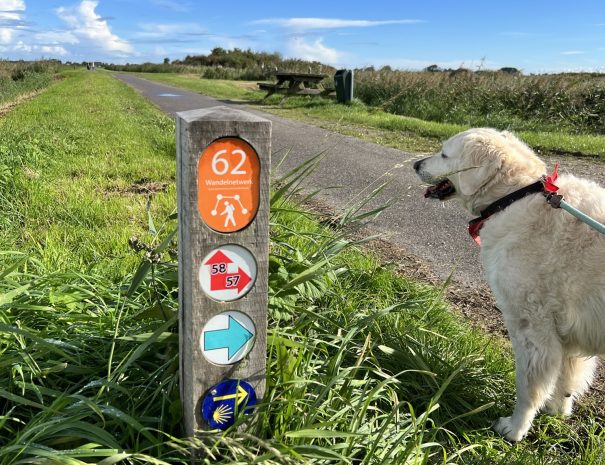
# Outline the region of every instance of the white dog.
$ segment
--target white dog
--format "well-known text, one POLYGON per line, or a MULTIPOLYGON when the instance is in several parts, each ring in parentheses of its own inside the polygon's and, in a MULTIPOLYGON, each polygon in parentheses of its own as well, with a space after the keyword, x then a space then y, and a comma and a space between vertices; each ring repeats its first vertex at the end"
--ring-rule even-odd
MULTIPOLYGON (((416 162, 414 168, 420 178, 431 185, 424 196, 442 200, 454 198, 473 214, 480 215, 469 229, 480 230, 481 257, 488 281, 503 314, 515 354, 517 400, 512 416, 498 419, 492 427, 510 441, 520 441, 528 431, 537 412, 541 409, 553 414, 571 415, 574 400, 588 388, 591 383, 598 355, 605 354, 605 236, 577 219, 569 213, 548 203, 541 180, 546 174, 545 164, 523 143, 510 133, 487 129, 471 129, 454 136, 445 142, 441 153, 416 162)), ((605 224, 605 190, 595 183, 568 175, 562 175, 554 183, 566 202, 600 222, 605 224)))

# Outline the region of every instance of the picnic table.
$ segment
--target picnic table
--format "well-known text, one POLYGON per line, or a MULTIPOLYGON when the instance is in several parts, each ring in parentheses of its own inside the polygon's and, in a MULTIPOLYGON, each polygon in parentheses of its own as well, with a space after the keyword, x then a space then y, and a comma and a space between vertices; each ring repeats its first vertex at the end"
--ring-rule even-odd
POLYGON ((324 74, 303 73, 283 72, 276 73, 277 83, 257 83, 259 89, 268 91, 263 100, 275 93, 284 94, 284 98, 293 95, 329 95, 335 89, 326 89, 321 85, 321 81, 328 76, 324 74))

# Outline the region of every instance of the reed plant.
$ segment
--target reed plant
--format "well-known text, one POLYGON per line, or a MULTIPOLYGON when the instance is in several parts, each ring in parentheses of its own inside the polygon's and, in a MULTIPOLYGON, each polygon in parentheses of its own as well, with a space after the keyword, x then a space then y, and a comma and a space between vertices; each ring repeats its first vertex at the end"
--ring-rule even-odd
POLYGON ((605 134, 605 75, 595 74, 522 75, 496 71, 407 72, 389 70, 360 70, 355 75, 355 96, 367 104, 381 108, 390 113, 418 118, 425 120, 471 126, 488 126, 519 131, 562 131, 574 134, 605 134))

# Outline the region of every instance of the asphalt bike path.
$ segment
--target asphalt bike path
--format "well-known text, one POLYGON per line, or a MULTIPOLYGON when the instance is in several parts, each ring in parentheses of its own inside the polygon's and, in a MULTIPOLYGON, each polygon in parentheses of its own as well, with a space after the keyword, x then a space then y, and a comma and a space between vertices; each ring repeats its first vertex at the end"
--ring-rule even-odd
POLYGON ((479 258, 479 249, 467 234, 467 224, 471 216, 454 202, 443 203, 423 197, 424 188, 412 169, 413 162, 421 156, 404 152, 256 110, 248 106, 219 100, 182 89, 153 82, 130 75, 118 74, 117 78, 128 84, 158 107, 162 111, 173 116, 177 112, 223 105, 233 106, 259 115, 272 121, 272 163, 274 171, 284 155, 288 154, 274 174, 274 178, 282 175, 320 153, 325 153, 324 159, 307 181, 308 190, 323 189, 317 197, 320 203, 337 213, 342 211, 368 195, 384 181, 389 183, 370 204, 371 209, 391 202, 390 207, 368 225, 370 231, 382 234, 384 239, 411 256, 415 256, 443 281, 449 277, 460 284, 473 288, 485 285, 479 258))

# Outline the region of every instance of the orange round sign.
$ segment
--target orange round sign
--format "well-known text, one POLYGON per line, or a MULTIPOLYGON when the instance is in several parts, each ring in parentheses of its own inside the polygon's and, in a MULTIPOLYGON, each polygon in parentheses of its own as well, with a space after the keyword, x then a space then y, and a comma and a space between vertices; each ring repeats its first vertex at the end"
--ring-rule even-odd
POLYGON ((208 226, 214 230, 227 233, 239 231, 249 225, 257 213, 259 202, 260 165, 258 155, 251 145, 241 139, 234 137, 229 137, 216 140, 203 151, 199 159, 197 172, 198 188, 198 209, 202 218, 208 226))

